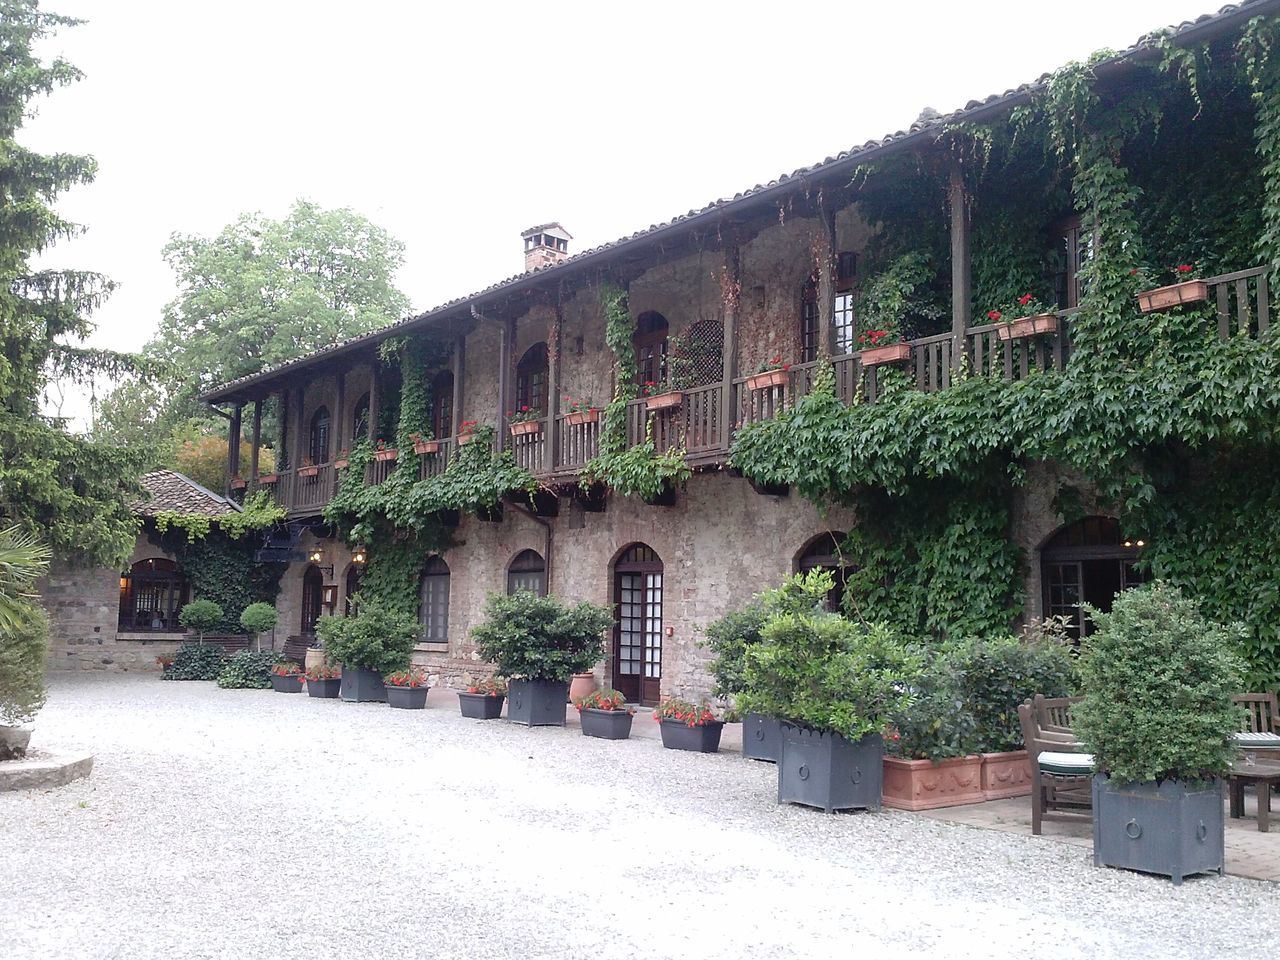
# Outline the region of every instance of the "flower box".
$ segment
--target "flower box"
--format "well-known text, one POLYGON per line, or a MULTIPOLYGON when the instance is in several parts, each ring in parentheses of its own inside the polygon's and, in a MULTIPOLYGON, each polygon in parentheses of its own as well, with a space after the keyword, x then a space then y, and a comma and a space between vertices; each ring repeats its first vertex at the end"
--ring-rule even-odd
POLYGON ((912 811, 932 809, 980 802, 984 800, 981 775, 983 760, 980 754, 937 761, 925 760, 911 760, 889 757, 883 758, 883 802, 885 806, 912 811))
POLYGON ((272 673, 270 678, 273 690, 278 693, 301 693, 303 677, 299 674, 284 675, 272 673))
POLYGON ((297 475, 301 478, 311 478, 318 475, 319 469, 317 466, 304 466, 298 468, 297 475))
POLYGON ((334 468, 338 470, 346 469, 349 465, 349 459, 345 458, 340 458, 334 461, 334 468))
POLYGON ((1003 799, 1030 795, 1033 783, 1031 765, 1026 750, 982 754, 982 766, 981 770, 982 794, 984 800, 1003 799))
POLYGON ((381 673, 363 668, 348 668, 344 666, 341 678, 340 692, 343 700, 357 702, 387 702, 387 696, 381 673))
POLYGON ((391 708, 420 710, 425 708, 429 688, 425 685, 415 687, 390 685, 386 686, 387 701, 391 708))
POLYGON ((669 392, 647 397, 645 398, 647 409, 651 411, 675 408, 680 406, 682 402, 682 392, 678 391, 669 391, 669 392))
POLYGON ((277 473, 272 473, 270 474, 263 474, 258 477, 258 483, 261 485, 273 485, 277 483, 279 478, 277 473))
POLYGON ((428 455, 438 453, 440 445, 438 440, 419 440, 414 442, 414 452, 418 455, 428 455))
POLYGON ((505 697, 501 695, 491 695, 480 693, 459 692, 458 696, 461 715, 465 718, 484 720, 500 718, 505 697))
POLYGON ((525 420, 509 424, 508 430, 512 436, 520 436, 540 433, 542 429, 542 425, 541 420, 525 420))
POLYGON ((375 460, 384 462, 397 460, 398 454, 398 449, 394 448, 375 449, 374 454, 375 460))
POLYGON ((512 679, 508 685, 508 718, 510 722, 530 726, 565 726, 567 709, 569 681, 512 679))
POLYGON ((861 364, 865 367, 910 360, 910 345, 906 343, 895 343, 887 345, 865 349, 859 352, 861 364))
POLYGON ((749 390, 756 391, 784 386, 787 381, 787 371, 780 369, 775 369, 753 375, 747 378, 746 383, 749 390))
POLYGON ((684 721, 670 718, 664 718, 659 722, 663 748, 695 752, 710 753, 718 752, 724 722, 715 720, 691 726, 684 721))
POLYGON ((756 713, 747 713, 743 720, 743 758, 776 763, 779 759, 781 739, 781 722, 776 718, 756 713))
POLYGON ((230 488, 233 490, 239 490, 244 489, 247 485, 247 481, 244 479, 239 477, 235 477, 230 479, 230 488))
POLYGON ((1167 309, 1189 303, 1202 302, 1208 300, 1208 283, 1203 280, 1191 280, 1139 293, 1137 297, 1141 311, 1145 313, 1167 309))
POLYGON ((794 803, 819 808, 830 814, 838 810, 857 808, 879 810, 882 803, 883 761, 883 742, 880 734, 869 734, 854 742, 834 733, 803 728, 783 721, 778 769, 778 803, 794 803))
POLYGON ((465 433, 463 434, 459 434, 456 438, 456 442, 458 446, 469 444, 474 440, 476 435, 473 433, 465 433))
POLYGON ((1035 335, 1056 333, 1058 329, 1058 317, 1051 313, 1046 313, 1015 319, 1005 324, 1001 324, 996 327, 998 339, 1002 341, 1025 338, 1035 335))
POLYGON ((339 697, 341 684, 341 677, 335 677, 326 679, 310 680, 306 681, 307 692, 310 697, 318 698, 335 699, 339 697))
POLYGON ((584 708, 580 713, 581 730, 584 736, 610 740, 628 739, 631 731, 633 716, 628 710, 605 710, 593 708, 584 708))
POLYGON ((595 422, 599 419, 600 411, 597 407, 587 411, 580 411, 567 414, 565 420, 566 424, 570 426, 581 426, 590 423, 595 422))
POLYGON ((1115 782, 1102 772, 1093 776, 1092 791, 1094 865, 1115 867, 1168 876, 1179 886, 1185 876, 1203 872, 1223 873, 1225 828, 1221 783, 1216 779, 1197 781, 1170 780, 1133 783, 1115 782))

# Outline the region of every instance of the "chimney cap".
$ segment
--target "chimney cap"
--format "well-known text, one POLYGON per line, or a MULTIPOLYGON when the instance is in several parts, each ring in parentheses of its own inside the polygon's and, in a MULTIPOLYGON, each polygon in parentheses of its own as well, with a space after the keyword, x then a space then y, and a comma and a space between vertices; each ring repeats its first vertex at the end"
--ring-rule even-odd
POLYGON ((540 234, 548 235, 559 239, 568 240, 573 239, 572 235, 558 222, 553 221, 526 229, 521 234, 522 239, 527 239, 533 236, 540 234))

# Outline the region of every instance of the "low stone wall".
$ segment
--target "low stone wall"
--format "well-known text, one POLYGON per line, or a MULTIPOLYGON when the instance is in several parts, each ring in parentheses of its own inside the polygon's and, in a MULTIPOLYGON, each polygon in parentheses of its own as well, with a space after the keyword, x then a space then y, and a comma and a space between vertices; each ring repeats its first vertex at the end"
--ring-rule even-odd
POLYGON ((427 652, 419 650, 412 655, 412 665, 421 669, 427 674, 431 687, 439 686, 449 688, 465 688, 475 681, 492 677, 494 669, 492 664, 470 659, 451 658, 446 654, 427 652))

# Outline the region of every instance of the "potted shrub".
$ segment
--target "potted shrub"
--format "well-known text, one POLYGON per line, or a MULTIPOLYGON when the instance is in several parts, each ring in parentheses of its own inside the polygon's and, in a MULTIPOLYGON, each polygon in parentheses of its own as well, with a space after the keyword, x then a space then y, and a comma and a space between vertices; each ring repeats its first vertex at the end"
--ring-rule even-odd
MULTIPOLYGON (((758 598, 741 610, 732 612, 706 626, 707 645, 715 656, 709 667, 714 683, 713 692, 716 697, 733 702, 743 692, 746 649, 761 642, 761 630, 767 618, 763 598, 758 598)), ((777 719, 757 712, 747 712, 743 718, 743 756, 750 759, 776 763, 780 748, 781 726, 777 719)))
POLYGON ((359 702, 386 702, 387 698, 383 675, 408 668, 413 647, 419 635, 420 627, 416 619, 369 601, 361 603, 358 613, 348 617, 324 616, 317 621, 316 632, 330 661, 342 664, 341 698, 345 700, 359 702))
POLYGON ((338 698, 340 694, 341 676, 341 671, 338 667, 327 664, 318 664, 306 670, 304 675, 308 696, 316 698, 338 698))
POLYGON ((581 426, 599 419, 599 409, 593 406, 590 400, 574 399, 567 395, 563 398, 564 402, 565 421, 568 426, 581 426))
POLYGON ((507 693, 507 685, 499 679, 488 678, 471 683, 466 690, 458 693, 460 712, 463 717, 483 720, 500 718, 504 699, 507 693))
POLYGON ((489 594, 485 609, 486 619, 470 633, 481 658, 494 664, 497 674, 508 681, 508 720, 525 725, 564 725, 569 681, 573 674, 587 670, 602 658, 602 635, 613 626, 613 613, 605 607, 582 602, 570 607, 551 595, 540 597, 525 589, 511 595, 489 594))
POLYGON ((762 642, 747 650, 742 708, 777 717, 782 721, 782 745, 778 767, 778 802, 796 802, 830 811, 852 808, 878 809, 881 804, 883 729, 906 708, 920 671, 919 661, 888 624, 855 622, 824 610, 824 601, 835 584, 829 571, 817 570, 790 578, 787 586, 808 602, 793 600, 787 608, 772 613, 761 632, 762 642))
POLYGON ((437 453, 439 450, 439 443, 437 440, 424 438, 418 433, 413 433, 410 436, 415 454, 420 455, 428 455, 437 453))
POLYGON ((291 661, 285 661, 274 664, 270 669, 270 681, 272 689, 278 693, 298 693, 302 691, 302 681, 303 669, 298 663, 291 661))
POLYGON ((260 601, 248 605, 242 612, 239 619, 240 625, 253 638, 256 649, 261 650, 260 640, 262 632, 273 631, 278 622, 278 613, 272 604, 260 601))
POLYGON ((245 650, 237 653, 226 660, 216 680, 218 687, 226 689, 267 689, 273 687, 272 669, 280 660, 279 655, 272 651, 258 652, 245 650))
POLYGON ((1188 874, 1223 870, 1224 820, 1221 778, 1229 772, 1240 716, 1230 697, 1240 689, 1244 670, 1234 651, 1244 642, 1241 628, 1212 623, 1173 586, 1158 582, 1119 593, 1109 614, 1085 606, 1097 630, 1084 640, 1080 666, 1084 699, 1072 708, 1074 731, 1091 754, 1095 769, 1092 792, 1094 863, 1169 876, 1176 885, 1188 874))
POLYGON ((390 673, 384 677, 389 707, 405 709, 425 709, 429 686, 427 676, 421 669, 411 668, 390 673))
POLYGON ((1145 313, 1173 308, 1184 304, 1202 302, 1208 300, 1208 285, 1206 281, 1194 277, 1195 267, 1190 264, 1181 264, 1173 268, 1173 274, 1176 282, 1170 285, 1145 291, 1136 295, 1141 311, 1145 313))
POLYGON ((790 364, 782 362, 781 356, 775 356, 770 360, 760 364, 755 374, 747 378, 746 383, 748 390, 757 391, 785 386, 790 364))
POLYGON ((997 324, 996 331, 998 339, 1004 341, 1024 338, 1035 335, 1056 333, 1058 329, 1058 318, 1053 308, 1046 307, 1031 293, 1026 293, 1017 298, 1017 319, 1003 320, 1004 314, 1001 310, 992 310, 987 315, 987 319, 993 323, 997 324))
POLYGON ((605 689, 594 691, 573 701, 579 714, 583 736, 613 740, 628 739, 635 710, 627 706, 624 696, 616 690, 605 689))
POLYGON ((523 405, 516 410, 508 412, 508 430, 513 437, 540 433, 542 428, 541 412, 527 405, 523 405))
POLYGON ((900 340, 897 332, 887 329, 875 329, 862 332, 857 336, 857 341, 862 348, 859 352, 861 366, 866 367, 910 360, 910 345, 900 340))
POLYGON ((664 748, 714 754, 718 750, 724 723, 715 713, 706 701, 697 704, 678 698, 667 698, 660 702, 653 715, 658 723, 664 748))
POLYGON ((197 643, 203 645, 204 632, 217 628, 224 621, 224 612, 222 607, 214 601, 207 599, 198 599, 188 603, 182 607, 179 613, 179 621, 181 625, 197 634, 197 643))
POLYGON ((398 448, 388 445, 386 441, 382 439, 378 439, 375 446, 374 455, 375 460, 380 462, 393 461, 397 459, 398 455, 398 448))

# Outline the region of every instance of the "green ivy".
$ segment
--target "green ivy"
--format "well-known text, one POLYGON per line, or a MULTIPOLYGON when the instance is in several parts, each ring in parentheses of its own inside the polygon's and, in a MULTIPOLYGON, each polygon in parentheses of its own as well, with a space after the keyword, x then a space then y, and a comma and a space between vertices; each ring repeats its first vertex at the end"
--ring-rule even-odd
POLYGON ((162 544, 172 552, 191 585, 193 596, 213 601, 222 609, 222 617, 211 629, 217 632, 241 633, 240 617, 245 608, 256 602, 274 604, 279 591, 279 582, 284 570, 283 564, 258 564, 254 558, 261 538, 248 534, 234 537, 216 527, 203 535, 191 539, 182 527, 168 529, 161 539, 162 544))

